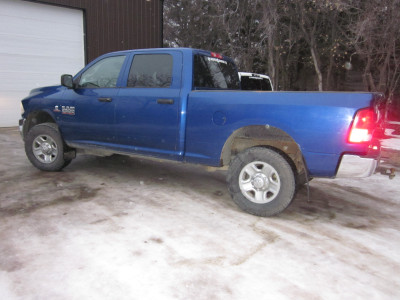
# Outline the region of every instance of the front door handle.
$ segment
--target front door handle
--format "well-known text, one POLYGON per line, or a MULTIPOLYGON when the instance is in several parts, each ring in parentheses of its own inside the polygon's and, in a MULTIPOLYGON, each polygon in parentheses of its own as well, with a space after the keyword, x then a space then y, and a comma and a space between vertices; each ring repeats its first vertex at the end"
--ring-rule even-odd
POLYGON ((157 99, 157 103, 160 104, 170 104, 170 105, 174 103, 174 100, 172 99, 157 99))
POLYGON ((98 101, 103 102, 112 102, 112 98, 98 98, 98 101))

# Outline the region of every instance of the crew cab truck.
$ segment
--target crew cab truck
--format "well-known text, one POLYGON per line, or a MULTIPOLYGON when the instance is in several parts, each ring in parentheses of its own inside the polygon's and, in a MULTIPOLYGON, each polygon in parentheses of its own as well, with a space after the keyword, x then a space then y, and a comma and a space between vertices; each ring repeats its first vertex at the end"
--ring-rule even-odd
POLYGON ((23 113, 19 124, 25 145, 27 157, 34 166, 45 171, 58 171, 67 166, 78 152, 106 155, 116 154, 141 155, 215 167, 228 166, 227 181, 230 194, 240 208, 256 216, 271 216, 282 212, 291 202, 298 187, 313 177, 362 177, 371 175, 376 168, 380 152, 379 143, 373 138, 379 119, 376 103, 382 100, 382 95, 371 93, 306 92, 261 92, 241 90, 236 66, 230 58, 213 52, 184 48, 162 48, 116 52, 103 55, 89 64, 75 76, 65 75, 61 76, 61 85, 34 89, 27 98, 22 100, 23 113))

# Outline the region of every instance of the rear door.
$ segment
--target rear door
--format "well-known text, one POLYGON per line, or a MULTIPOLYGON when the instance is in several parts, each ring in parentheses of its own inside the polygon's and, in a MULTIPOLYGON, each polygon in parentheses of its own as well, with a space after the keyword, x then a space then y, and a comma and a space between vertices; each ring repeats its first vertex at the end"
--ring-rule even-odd
POLYGON ((120 88, 118 99, 115 109, 116 124, 115 129, 116 143, 123 146, 140 153, 153 154, 157 156, 164 156, 169 157, 178 155, 179 143, 180 113, 181 101, 180 96, 182 64, 182 52, 175 52, 137 53, 133 56, 127 79, 126 88, 120 88))

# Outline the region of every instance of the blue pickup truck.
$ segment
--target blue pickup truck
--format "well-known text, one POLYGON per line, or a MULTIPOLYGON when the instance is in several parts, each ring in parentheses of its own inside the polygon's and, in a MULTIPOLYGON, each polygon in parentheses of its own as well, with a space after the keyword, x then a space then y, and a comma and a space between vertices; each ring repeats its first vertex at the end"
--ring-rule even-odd
POLYGON ((371 175, 376 169, 380 153, 380 144, 374 138, 380 117, 377 107, 383 99, 383 95, 371 93, 307 92, 262 92, 241 90, 236 66, 230 58, 214 52, 184 48, 165 48, 115 52, 101 56, 89 64, 75 76, 65 75, 61 76, 61 85, 34 89, 27 98, 22 100, 22 117, 19 123, 27 157, 34 166, 44 171, 58 171, 67 166, 78 152, 105 155, 117 154, 150 156, 158 158, 217 167, 228 167, 227 174, 228 188, 233 199, 238 206, 249 213, 260 216, 270 216, 280 213, 290 204, 298 187, 314 177, 363 177, 371 175))

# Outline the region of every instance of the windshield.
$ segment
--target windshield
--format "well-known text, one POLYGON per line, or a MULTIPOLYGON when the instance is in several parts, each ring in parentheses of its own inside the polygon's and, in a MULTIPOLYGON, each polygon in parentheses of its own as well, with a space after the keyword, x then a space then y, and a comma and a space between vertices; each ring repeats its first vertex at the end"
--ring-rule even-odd
POLYGON ((194 66, 193 70, 194 74, 194 78, 193 89, 240 89, 239 77, 237 72, 236 67, 232 62, 218 58, 199 54, 194 55, 194 66))

